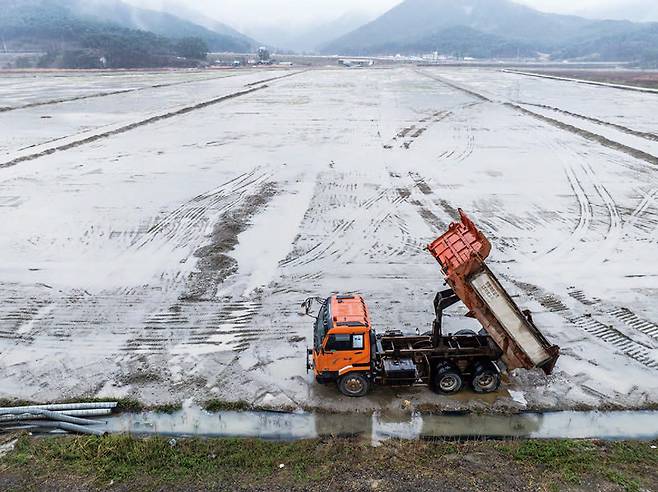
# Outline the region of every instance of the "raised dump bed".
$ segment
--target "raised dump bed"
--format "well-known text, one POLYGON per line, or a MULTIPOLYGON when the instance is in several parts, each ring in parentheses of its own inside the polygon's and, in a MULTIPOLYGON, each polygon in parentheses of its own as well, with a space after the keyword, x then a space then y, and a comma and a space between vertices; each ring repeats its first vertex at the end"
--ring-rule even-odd
POLYGON ((502 358, 509 370, 520 368, 541 368, 547 374, 551 373, 559 356, 559 347, 553 345, 546 339, 535 325, 529 312, 520 309, 485 262, 491 251, 491 244, 462 210, 459 210, 461 222, 451 224, 448 231, 428 246, 429 250, 441 265, 446 281, 469 310, 471 315, 478 320, 503 352, 502 358))

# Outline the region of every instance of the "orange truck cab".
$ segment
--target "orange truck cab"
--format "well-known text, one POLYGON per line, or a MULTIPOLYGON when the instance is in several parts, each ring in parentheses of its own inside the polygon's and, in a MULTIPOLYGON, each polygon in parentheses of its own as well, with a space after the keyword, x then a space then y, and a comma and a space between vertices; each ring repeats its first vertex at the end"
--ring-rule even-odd
POLYGON ((375 338, 371 327, 369 315, 364 299, 360 296, 332 296, 323 302, 314 326, 313 350, 309 350, 316 379, 319 383, 337 382, 342 393, 352 396, 362 396, 367 393, 371 380, 372 348, 375 338))

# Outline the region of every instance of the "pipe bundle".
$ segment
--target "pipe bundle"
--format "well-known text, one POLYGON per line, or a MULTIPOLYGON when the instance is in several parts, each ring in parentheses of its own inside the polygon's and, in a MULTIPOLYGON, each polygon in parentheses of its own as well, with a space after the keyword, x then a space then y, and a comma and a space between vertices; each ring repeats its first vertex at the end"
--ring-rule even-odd
POLYGON ((106 432, 96 427, 106 422, 88 418, 110 415, 117 406, 118 402, 99 402, 97 403, 75 403, 10 407, 0 407, 0 432, 5 431, 24 430, 49 432, 55 430, 101 436, 106 432))

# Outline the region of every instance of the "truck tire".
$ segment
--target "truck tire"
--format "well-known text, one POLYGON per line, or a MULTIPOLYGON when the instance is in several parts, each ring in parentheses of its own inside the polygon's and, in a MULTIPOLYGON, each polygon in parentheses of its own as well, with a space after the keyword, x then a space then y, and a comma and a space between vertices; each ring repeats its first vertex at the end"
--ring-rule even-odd
POLYGON ((480 362, 476 364, 471 384, 473 389, 476 393, 491 393, 496 391, 500 388, 501 380, 500 373, 491 362, 480 362))
POLYGON ((455 335, 452 336, 477 336, 476 332, 472 330, 468 329, 463 329, 453 334, 455 335))
POLYGON ((459 370, 451 364, 440 364, 435 371, 435 376, 433 379, 433 388, 435 392, 442 394, 456 394, 462 389, 464 384, 462 376, 459 370))
POLYGON ((362 397, 366 395, 370 388, 370 384, 368 380, 364 375, 357 373, 349 373, 339 379, 338 384, 340 392, 349 397, 362 397))

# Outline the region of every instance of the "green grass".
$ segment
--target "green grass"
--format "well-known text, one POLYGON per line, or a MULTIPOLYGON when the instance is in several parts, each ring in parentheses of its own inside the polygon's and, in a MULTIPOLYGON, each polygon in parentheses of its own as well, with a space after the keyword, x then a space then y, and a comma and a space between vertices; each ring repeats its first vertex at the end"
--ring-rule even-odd
POLYGON ((207 411, 213 413, 224 411, 239 411, 254 410, 253 406, 248 402, 242 400, 236 401, 228 401, 217 399, 213 399, 206 401, 202 404, 202 408, 207 411))
POLYGON ((414 488, 413 482, 421 479, 421 488, 454 489, 467 485, 475 490, 492 489, 507 490, 514 484, 540 491, 587 490, 594 484, 608 484, 629 492, 658 489, 658 451, 643 442, 610 443, 606 442, 557 440, 552 441, 470 442, 463 443, 390 441, 374 449, 367 440, 349 439, 322 439, 292 442, 279 442, 245 439, 178 439, 158 438, 138 439, 127 436, 34 438, 21 435, 14 451, 0 459, 0 485, 4 475, 20 476, 27 488, 38 488, 46 478, 52 483, 72 485, 81 481, 103 488, 112 483, 121 488, 122 484, 141 490, 160 490, 183 484, 191 490, 204 490, 220 484, 229 490, 237 489, 232 484, 245 488, 267 488, 273 490, 325 490, 328 483, 367 484, 370 479, 398 481, 392 488, 414 488))
POLYGON ((0 407, 28 406, 36 404, 36 403, 28 400, 16 399, 0 398, 0 407))
POLYGON ((608 481, 619 486, 627 492, 638 492, 642 489, 640 479, 630 477, 643 467, 655 470, 658 466, 658 452, 647 443, 582 441, 578 440, 539 440, 537 441, 526 441, 511 445, 504 445, 503 449, 517 461, 541 467, 562 481, 571 484, 581 484, 584 477, 593 476, 603 476, 608 481))
POLYGON ((528 462, 545 467, 550 471, 559 473, 566 482, 578 482, 578 478, 594 470, 598 457, 597 448, 589 441, 568 441, 564 440, 556 441, 524 441, 511 453, 516 461, 528 462))
POLYGON ((238 474, 246 475, 252 480, 258 480, 279 473, 281 463, 293 481, 308 479, 310 469, 315 469, 315 478, 320 479, 329 476, 321 472, 323 456, 315 452, 315 442, 282 443, 254 440, 224 439, 220 440, 182 439, 175 442, 164 438, 135 439, 127 436, 60 438, 34 440, 24 436, 19 439, 15 451, 5 458, 4 462, 10 467, 21 467, 27 464, 41 474, 63 473, 86 478, 91 472, 97 483, 119 482, 126 483, 145 476, 158 483, 180 482, 192 478, 211 478, 225 481, 238 474))
POLYGON ((176 403, 164 404, 148 407, 148 411, 149 410, 156 413, 165 414, 172 414, 182 410, 183 406, 182 402, 178 402, 176 403))

